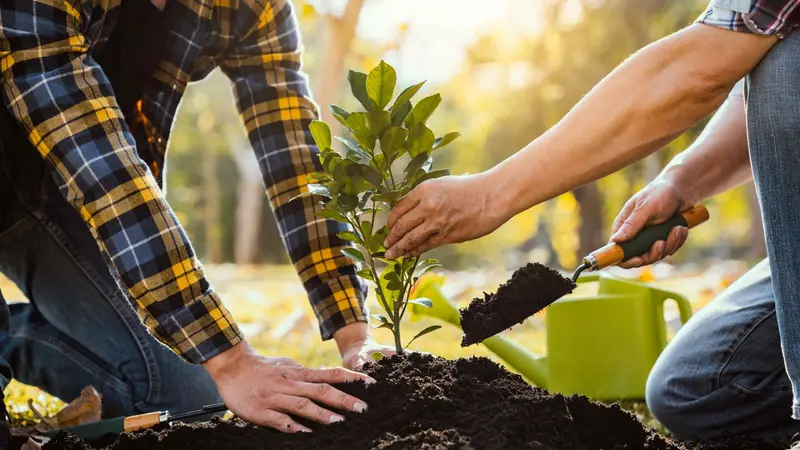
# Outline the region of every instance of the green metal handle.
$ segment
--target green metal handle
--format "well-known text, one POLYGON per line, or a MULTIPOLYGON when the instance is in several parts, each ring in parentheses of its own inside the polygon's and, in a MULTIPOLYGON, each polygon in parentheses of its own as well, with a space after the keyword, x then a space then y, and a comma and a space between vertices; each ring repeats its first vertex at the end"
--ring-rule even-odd
POLYGON ((98 438, 110 433, 117 434, 124 432, 124 425, 125 417, 117 417, 119 418, 108 419, 97 422, 49 432, 45 436, 53 437, 62 431, 68 431, 77 435, 84 439, 90 440, 98 438))

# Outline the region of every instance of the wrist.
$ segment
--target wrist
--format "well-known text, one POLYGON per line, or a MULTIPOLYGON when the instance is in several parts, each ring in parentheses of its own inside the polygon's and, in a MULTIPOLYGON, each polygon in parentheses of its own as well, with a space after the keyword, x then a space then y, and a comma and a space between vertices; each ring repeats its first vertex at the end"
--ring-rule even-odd
POLYGON ((371 338, 367 322, 354 322, 346 325, 334 332, 333 337, 337 345, 340 354, 344 354, 349 349, 356 345, 360 345, 371 338))
POLYGON ((702 199, 696 187, 697 176, 691 172, 685 164, 670 164, 658 176, 657 180, 667 184, 673 189, 677 196, 682 207, 692 207, 699 203, 702 199))
POLYGON ((228 373, 236 372, 241 363, 247 356, 251 355, 255 352, 246 341, 243 340, 229 349, 209 359, 201 364, 209 374, 216 381, 224 376, 228 373))

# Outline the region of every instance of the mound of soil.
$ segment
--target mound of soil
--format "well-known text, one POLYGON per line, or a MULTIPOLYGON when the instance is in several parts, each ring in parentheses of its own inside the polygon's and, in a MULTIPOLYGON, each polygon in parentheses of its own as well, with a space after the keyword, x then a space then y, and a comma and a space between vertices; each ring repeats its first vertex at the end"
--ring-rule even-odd
POLYGON ((675 443, 646 428, 632 415, 616 406, 608 406, 593 402, 584 397, 555 395, 529 385, 519 376, 513 374, 486 358, 475 358, 452 361, 426 355, 412 354, 407 356, 387 358, 367 367, 366 371, 378 381, 376 385, 351 384, 338 387, 367 401, 371 408, 363 414, 346 414, 346 421, 328 427, 305 423, 314 430, 311 434, 285 435, 269 429, 254 426, 238 419, 213 421, 189 425, 177 425, 165 430, 123 434, 115 442, 90 445, 73 435, 62 434, 48 444, 45 450, 84 450, 103 448, 109 450, 154 449, 166 450, 271 449, 291 450, 296 449, 379 449, 383 450, 420 449, 440 450, 559 449, 642 449, 665 450, 694 448, 675 443))
POLYGON ((517 324, 521 323, 526 319, 575 289, 576 285, 573 281, 564 277, 558 272, 539 263, 529 263, 513 274, 511 279, 499 287, 495 294, 484 293, 484 298, 475 298, 466 308, 461 310, 461 326, 464 332, 461 346, 466 347, 480 342, 517 324))

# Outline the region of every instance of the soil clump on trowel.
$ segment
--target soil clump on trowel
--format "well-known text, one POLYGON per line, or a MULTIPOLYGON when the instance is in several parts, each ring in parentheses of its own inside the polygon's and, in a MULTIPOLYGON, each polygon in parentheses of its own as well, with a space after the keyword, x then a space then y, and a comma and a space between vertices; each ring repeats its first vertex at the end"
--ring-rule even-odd
POLYGON ((513 273, 512 278, 500 287, 495 294, 484 293, 484 298, 475 298, 467 308, 461 310, 461 326, 464 333, 461 346, 465 347, 478 343, 515 325, 520 324, 526 319, 575 289, 576 284, 553 269, 538 263, 529 263, 513 273))

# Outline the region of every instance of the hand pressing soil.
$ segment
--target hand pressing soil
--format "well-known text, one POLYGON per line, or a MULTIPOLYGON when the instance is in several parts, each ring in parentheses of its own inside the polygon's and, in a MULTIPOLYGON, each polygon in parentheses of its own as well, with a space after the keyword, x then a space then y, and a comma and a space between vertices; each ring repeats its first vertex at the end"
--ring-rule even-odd
POLYGON ((87 450, 99 448, 110 450, 152 449, 159 450, 279 449, 284 450, 317 449, 434 450, 515 450, 520 449, 621 450, 626 449, 669 450, 716 449, 741 450, 757 448, 765 450, 781 449, 780 446, 752 447, 755 441, 737 440, 726 441, 726 447, 699 447, 675 443, 646 428, 631 414, 616 406, 607 406, 580 396, 552 395, 542 389, 531 387, 520 376, 512 374, 487 358, 460 359, 455 361, 418 354, 394 356, 366 366, 365 371, 378 381, 375 385, 351 384, 337 387, 368 402, 370 409, 363 414, 347 413, 345 422, 330 426, 307 424, 314 432, 289 435, 248 424, 240 420, 218 420, 191 425, 177 425, 165 430, 123 434, 113 444, 107 440, 94 447, 72 435, 60 435, 46 446, 46 450, 87 450))
POLYGON ((475 298, 467 308, 461 310, 461 327, 464 333, 461 346, 465 347, 478 343, 515 325, 520 324, 529 317, 575 289, 576 285, 573 281, 562 276, 556 271, 538 263, 529 263, 512 274, 511 279, 499 287, 495 294, 484 293, 484 298, 475 298))

